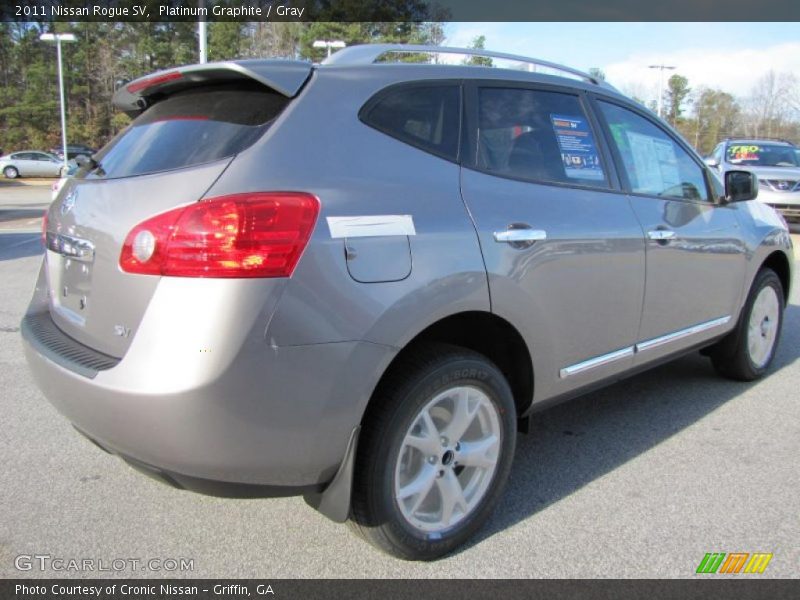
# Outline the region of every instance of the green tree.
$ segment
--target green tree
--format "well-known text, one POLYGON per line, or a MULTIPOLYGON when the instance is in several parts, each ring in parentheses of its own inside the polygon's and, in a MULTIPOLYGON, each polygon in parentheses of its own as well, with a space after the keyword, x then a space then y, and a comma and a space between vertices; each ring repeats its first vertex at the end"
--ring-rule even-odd
POLYGON ((589 68, 588 74, 594 78, 600 81, 606 81, 606 75, 602 69, 595 67, 589 68))
POLYGON ((242 56, 242 47, 244 23, 236 21, 217 21, 208 24, 208 59, 211 61, 218 61, 234 59, 242 56))
POLYGON ((674 73, 668 80, 664 98, 667 111, 666 115, 668 120, 673 126, 677 126, 680 118, 683 113, 683 105, 689 98, 691 90, 688 85, 688 78, 674 73))
MULTIPOLYGON (((493 66, 493 62, 491 58, 483 56, 467 56, 462 62, 462 64, 472 66, 485 66, 489 67, 493 66)), ((468 48, 478 50, 485 50, 486 37, 483 35, 479 35, 474 38, 468 48)))
POLYGON ((711 152, 718 142, 724 138, 736 135, 741 116, 741 107, 732 95, 721 90, 708 88, 701 88, 694 105, 693 134, 689 138, 701 154, 707 154, 711 152))

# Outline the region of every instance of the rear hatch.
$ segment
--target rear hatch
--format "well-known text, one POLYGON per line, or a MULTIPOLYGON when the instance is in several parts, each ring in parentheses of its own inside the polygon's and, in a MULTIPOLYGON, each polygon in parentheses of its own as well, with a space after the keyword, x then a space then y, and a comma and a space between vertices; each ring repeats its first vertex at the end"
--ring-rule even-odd
POLYGON ((113 357, 122 357, 127 350, 161 277, 122 272, 118 261, 126 236, 138 224, 155 215, 199 201, 236 156, 259 139, 305 83, 311 71, 311 64, 291 61, 242 61, 189 67, 136 80, 115 94, 115 105, 137 118, 61 189, 46 218, 46 271, 49 287, 49 311, 54 322, 63 332, 85 345, 113 357))

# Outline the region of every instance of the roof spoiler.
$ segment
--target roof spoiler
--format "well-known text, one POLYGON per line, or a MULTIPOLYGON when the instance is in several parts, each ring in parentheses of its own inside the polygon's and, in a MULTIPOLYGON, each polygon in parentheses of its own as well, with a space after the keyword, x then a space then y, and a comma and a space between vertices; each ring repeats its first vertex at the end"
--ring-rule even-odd
POLYGON ((295 97, 309 77, 313 67, 311 62, 289 60, 252 59, 191 65, 158 72, 129 82, 117 89, 112 98, 114 106, 128 113, 139 113, 150 105, 153 96, 168 94, 199 85, 231 81, 251 80, 260 83, 276 92, 289 98, 295 97))

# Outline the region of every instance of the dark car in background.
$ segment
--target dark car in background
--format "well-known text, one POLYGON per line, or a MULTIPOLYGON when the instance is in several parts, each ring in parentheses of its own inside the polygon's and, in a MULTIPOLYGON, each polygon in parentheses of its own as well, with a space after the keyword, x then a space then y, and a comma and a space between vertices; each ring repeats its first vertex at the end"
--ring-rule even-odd
MULTIPOLYGON (((71 160, 81 156, 91 157, 96 151, 96 150, 88 146, 81 144, 72 144, 67 146, 67 158, 71 160)), ((64 155, 63 148, 59 147, 57 148, 53 148, 49 151, 62 160, 64 155)))

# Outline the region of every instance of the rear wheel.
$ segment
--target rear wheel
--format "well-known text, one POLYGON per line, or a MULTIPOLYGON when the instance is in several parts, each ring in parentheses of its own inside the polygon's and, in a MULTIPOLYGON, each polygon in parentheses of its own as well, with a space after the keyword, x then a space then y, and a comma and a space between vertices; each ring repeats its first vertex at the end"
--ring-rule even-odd
POLYGON ((743 381, 751 381, 762 377, 772 362, 780 336, 784 309, 784 294, 782 284, 775 272, 766 268, 760 271, 754 282, 737 326, 735 330, 712 350, 711 357, 714 366, 719 373, 730 378, 743 381))
POLYGON ((431 344, 401 362, 380 388, 364 423, 358 451, 350 523, 365 539, 386 552, 404 559, 430 560, 450 552, 474 533, 486 519, 501 493, 512 463, 516 428, 515 408, 511 391, 501 372, 482 355, 452 346, 431 344))
POLYGON ((11 166, 7 166, 3 171, 4 176, 9 179, 13 179, 18 178, 19 174, 18 170, 15 167, 11 166))

